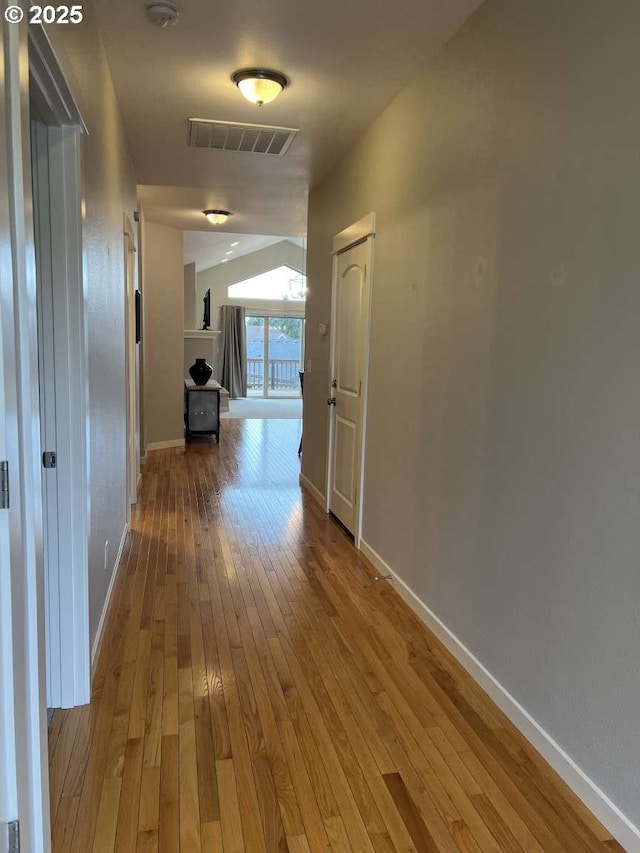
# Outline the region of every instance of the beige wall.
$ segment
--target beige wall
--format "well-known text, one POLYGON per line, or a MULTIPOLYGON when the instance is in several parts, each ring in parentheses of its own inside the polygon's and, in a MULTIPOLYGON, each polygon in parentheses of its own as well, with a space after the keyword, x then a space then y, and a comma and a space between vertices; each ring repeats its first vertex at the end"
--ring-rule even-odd
POLYGON ((145 374, 143 407, 144 411, 145 435, 143 443, 145 448, 150 444, 179 440, 184 437, 183 418, 183 382, 184 288, 183 231, 151 222, 147 219, 144 225, 142 250, 144 254, 144 352, 145 374))
POLYGON ((184 325, 185 329, 196 329, 201 327, 196 318, 196 267, 194 262, 184 265, 184 325))
POLYGON ((325 487, 329 343, 313 331, 330 317, 331 237, 373 209, 378 219, 374 268, 363 538, 446 624, 575 761, 636 824, 640 823, 640 620, 640 499, 640 392, 640 257, 638 250, 640 115, 638 108, 640 5, 634 0, 535 0, 527 3, 487 0, 431 67, 406 88, 310 197, 308 244, 307 357, 314 365, 305 378, 304 473, 321 492, 325 487))
POLYGON ((83 241, 89 371, 89 478, 90 500, 89 579, 90 636, 93 643, 127 518, 125 319, 123 213, 133 222, 136 200, 136 186, 110 74, 90 4, 84 4, 84 23, 79 25, 47 27, 47 33, 88 128, 88 133, 82 140, 84 206, 83 241), (105 569, 105 542, 108 543, 105 569))
MULTIPOLYGON (((201 322, 204 294, 208 288, 211 292, 211 329, 220 329, 220 307, 225 304, 243 305, 260 313, 276 312, 282 315, 302 316, 305 311, 305 304, 300 302, 267 301, 230 299, 226 291, 229 286, 283 265, 287 265, 301 273, 306 273, 306 250, 286 240, 228 262, 196 273, 196 311, 199 327, 201 322)), ((214 376, 220 377, 221 353, 221 336, 213 342, 214 376)))

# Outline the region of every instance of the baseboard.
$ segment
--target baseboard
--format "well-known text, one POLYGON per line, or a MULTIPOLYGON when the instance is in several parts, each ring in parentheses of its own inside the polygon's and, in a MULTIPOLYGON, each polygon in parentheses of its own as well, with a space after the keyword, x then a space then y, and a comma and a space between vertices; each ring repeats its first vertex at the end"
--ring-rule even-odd
POLYGON ((176 447, 181 447, 185 445, 185 439, 184 438, 180 439, 166 441, 150 443, 146 446, 145 457, 146 459, 146 454, 150 451, 173 448, 176 447))
POLYGON ((394 588, 414 612, 439 639, 517 728, 623 847, 629 853, 640 853, 640 831, 581 769, 575 762, 533 718, 440 619, 410 588, 370 545, 362 540, 360 544, 361 552, 381 574, 393 576, 394 588))
POLYGON ((129 525, 127 522, 124 527, 123 532, 119 546, 104 603, 91 651, 91 679, 93 680, 94 673, 102 642, 105 625, 122 557, 126 544, 127 538, 129 531, 129 525))
POLYGON ((299 483, 322 508, 322 509, 326 511, 326 496, 321 493, 308 478, 301 473, 299 476, 299 483))

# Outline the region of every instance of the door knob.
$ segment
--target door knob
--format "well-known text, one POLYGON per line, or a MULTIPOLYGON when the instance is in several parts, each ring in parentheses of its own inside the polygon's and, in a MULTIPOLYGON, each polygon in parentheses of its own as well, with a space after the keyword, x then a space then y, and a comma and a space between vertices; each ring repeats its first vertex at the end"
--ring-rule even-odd
POLYGON ((336 402, 337 402, 335 397, 329 397, 327 400, 327 404, 330 406, 336 406, 336 402))

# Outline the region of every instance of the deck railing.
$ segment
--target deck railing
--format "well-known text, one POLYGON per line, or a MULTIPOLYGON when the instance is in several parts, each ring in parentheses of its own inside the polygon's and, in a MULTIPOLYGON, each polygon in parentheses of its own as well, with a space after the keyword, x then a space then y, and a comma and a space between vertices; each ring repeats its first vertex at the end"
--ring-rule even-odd
MULTIPOLYGON (((278 391, 299 392, 300 388, 299 379, 299 372, 302 368, 301 360, 297 359, 269 359, 267 365, 267 386, 270 391, 278 391)), ((264 384, 264 371, 265 363, 263 359, 251 359, 247 359, 247 379, 248 391, 262 391, 264 384)))

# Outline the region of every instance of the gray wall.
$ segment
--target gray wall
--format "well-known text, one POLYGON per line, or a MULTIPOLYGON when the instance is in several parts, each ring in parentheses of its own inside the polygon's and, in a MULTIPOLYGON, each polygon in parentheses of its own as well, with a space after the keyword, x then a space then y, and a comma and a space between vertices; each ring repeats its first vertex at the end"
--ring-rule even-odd
POLYGON ((184 437, 183 410, 184 283, 183 234, 181 230, 151 222, 147 219, 144 224, 142 252, 144 257, 144 356, 145 370, 144 397, 145 449, 149 444, 179 440, 184 437))
POLYGON ((379 218, 375 250, 363 537, 635 824, 640 824, 640 390, 640 257, 638 250, 640 179, 640 110, 638 106, 640 6, 635 0, 530 0, 488 0, 428 69, 406 88, 310 197, 308 247, 307 356, 314 368, 306 375, 303 472, 320 491, 325 490, 329 342, 313 331, 329 318, 332 236, 373 209, 379 218))
POLYGON ((136 200, 136 187, 110 74, 90 5, 84 4, 84 23, 79 25, 47 27, 47 33, 90 133, 82 139, 83 179, 85 210, 83 237, 87 332, 89 355, 89 477, 90 499, 89 578, 90 637, 93 643, 127 517, 125 323, 123 213, 133 222, 136 200), (104 567, 105 541, 109 541, 108 564, 104 567))
POLYGON ((185 329, 196 329, 200 327, 196 318, 196 267, 194 262, 184 265, 184 325, 185 329))

